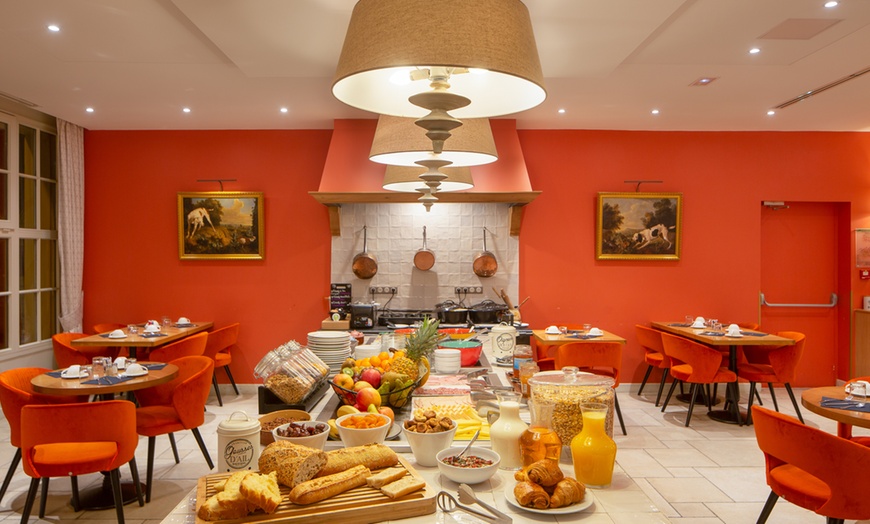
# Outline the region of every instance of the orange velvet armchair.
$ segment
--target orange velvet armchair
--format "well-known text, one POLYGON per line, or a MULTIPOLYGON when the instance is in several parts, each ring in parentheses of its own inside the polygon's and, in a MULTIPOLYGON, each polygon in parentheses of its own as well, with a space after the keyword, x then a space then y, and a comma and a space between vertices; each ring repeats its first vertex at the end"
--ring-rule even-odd
POLYGON ((766 352, 767 363, 757 363, 747 362, 738 364, 738 376, 750 382, 750 390, 748 404, 749 411, 747 423, 751 423, 753 397, 757 396, 756 384, 766 382, 770 391, 775 410, 779 411, 773 387, 774 382, 783 383, 799 419, 803 422, 802 414, 791 387, 790 383, 794 380, 796 368, 801 358, 804 349, 805 335, 797 332, 777 332, 776 335, 785 338, 789 338, 795 341, 794 345, 776 347, 766 352))
POLYGON ((179 367, 178 375, 171 381, 151 388, 137 390, 135 394, 140 406, 136 411, 136 430, 140 435, 148 437, 148 460, 146 478, 146 501, 150 501, 152 485, 155 446, 156 436, 165 434, 169 436, 176 464, 180 462, 173 432, 187 429, 192 432, 211 470, 214 466, 198 428, 204 423, 205 404, 211 387, 214 364, 210 358, 202 356, 185 356, 169 362, 179 367))
MULTIPOLYGON (((232 360, 230 351, 236 344, 240 327, 240 323, 236 323, 217 329, 208 333, 208 338, 205 350, 204 355, 214 360, 215 372, 219 367, 224 369, 233 388, 238 397, 239 392, 229 367, 232 360)), ((222 399, 220 390, 216 375, 218 373, 213 373, 213 385, 216 396, 220 406, 222 406, 222 399)))
POLYGON ((135 429, 135 405, 122 399, 102 402, 73 404, 35 405, 23 406, 21 414, 21 445, 23 466, 26 474, 32 478, 22 513, 22 524, 27 524, 41 478, 43 483, 39 517, 43 518, 48 481, 50 477, 71 477, 74 510, 79 511, 77 475, 108 471, 113 491, 117 521, 123 524, 124 516, 119 467, 126 463, 130 465, 140 505, 144 505, 135 460, 135 451, 138 444, 138 436, 135 429))
MULTIPOLYGON (((677 383, 682 382, 690 384, 690 403, 686 419, 685 426, 689 426, 699 386, 706 386, 706 398, 708 410, 712 409, 711 402, 710 385, 721 383, 736 383, 738 375, 722 366, 722 356, 720 352, 707 346, 682 337, 662 333, 663 347, 667 356, 671 359, 670 375, 675 379, 670 388, 662 408, 663 413, 667 406, 677 383)), ((737 410, 737 398, 729 398, 739 423, 742 425, 742 418, 737 410)), ((726 389, 726 395, 736 393, 736 387, 726 389)))
POLYGON ((157 362, 168 362, 186 356, 200 356, 204 354, 208 336, 204 331, 181 339, 172 343, 152 349, 149 355, 149 360, 157 362))
POLYGON ((71 341, 89 336, 91 336, 83 333, 60 333, 52 336, 53 351, 59 368, 66 368, 74 364, 83 365, 90 365, 93 356, 105 356, 113 358, 117 357, 120 348, 112 347, 95 346, 84 348, 80 350, 71 345, 71 341))
POLYGON ((622 358, 622 344, 617 342, 604 343, 600 342, 572 342, 558 346, 556 358, 556 366, 561 369, 567 366, 575 366, 586 372, 612 377, 614 381, 614 406, 623 434, 627 434, 620 408, 616 391, 619 384, 619 378, 622 358))
POLYGON ((794 504, 826 517, 829 524, 843 523, 845 519, 870 520, 870 499, 866 495, 870 485, 864 476, 870 469, 870 449, 804 424, 793 418, 758 406, 752 406, 757 443, 765 457, 766 481, 772 490, 756 522, 762 524, 766 522, 777 500, 781 497, 794 504))
POLYGON ((0 373, 0 405, 10 428, 10 443, 17 448, 9 467, 7 474, 0 489, 0 502, 2 500, 21 459, 21 410, 25 405, 40 404, 55 404, 79 402, 87 402, 88 396, 74 397, 57 397, 39 394, 33 391, 31 384, 31 378, 51 370, 34 367, 27 367, 25 368, 16 368, 0 373))
POLYGON ((662 332, 658 330, 639 324, 635 326, 636 332, 636 337, 643 350, 645 351, 644 360, 648 367, 646 371, 638 391, 638 395, 641 395, 653 369, 658 368, 662 370, 660 385, 656 398, 655 406, 658 407, 661 400, 661 396, 664 389, 670 366, 670 359, 665 356, 662 340, 662 332))

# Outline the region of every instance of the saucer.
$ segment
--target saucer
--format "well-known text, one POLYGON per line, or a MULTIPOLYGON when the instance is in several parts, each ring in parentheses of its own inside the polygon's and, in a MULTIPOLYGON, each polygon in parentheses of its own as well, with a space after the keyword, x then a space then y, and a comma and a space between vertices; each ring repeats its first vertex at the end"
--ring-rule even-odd
POLYGON ((70 375, 65 372, 61 372, 61 378, 66 379, 75 379, 86 378, 90 375, 89 374, 87 370, 81 370, 78 375, 79 376, 74 375, 70 375))
POLYGON ((702 324, 700 325, 696 324, 692 324, 690 327, 694 329, 705 329, 703 328, 707 327, 702 324))
POLYGON ((124 374, 129 377, 136 377, 143 376, 149 373, 147 368, 143 368, 143 370, 139 373, 135 373, 125 372, 124 374))
POLYGON ((106 338, 115 339, 119 339, 126 338, 127 335, 125 334, 118 336, 116 336, 111 334, 106 338))
POLYGON ((734 334, 730 334, 726 333, 726 336, 730 338, 741 338, 744 336, 740 333, 734 334))

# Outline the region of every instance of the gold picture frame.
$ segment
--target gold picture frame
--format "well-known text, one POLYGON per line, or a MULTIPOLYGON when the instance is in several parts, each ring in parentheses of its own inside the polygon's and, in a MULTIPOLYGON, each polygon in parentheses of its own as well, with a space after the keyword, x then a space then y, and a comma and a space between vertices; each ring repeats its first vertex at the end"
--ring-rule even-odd
POLYGON ((600 192, 598 196, 596 236, 596 258, 600 260, 680 260, 682 232, 681 227, 682 193, 612 193, 600 192))
POLYGON ((178 215, 178 242, 180 259, 237 259, 260 260, 264 258, 264 229, 263 210, 264 194, 260 192, 180 192, 177 197, 178 215))

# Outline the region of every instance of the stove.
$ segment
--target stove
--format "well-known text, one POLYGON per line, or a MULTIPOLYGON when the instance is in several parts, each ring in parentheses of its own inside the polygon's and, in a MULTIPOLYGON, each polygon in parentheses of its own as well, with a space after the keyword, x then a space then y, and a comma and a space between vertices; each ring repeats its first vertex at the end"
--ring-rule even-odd
POLYGON ((424 317, 437 318, 434 310, 418 309, 387 309, 379 312, 378 319, 378 325, 383 326, 388 326, 388 323, 409 325, 423 321, 424 317))

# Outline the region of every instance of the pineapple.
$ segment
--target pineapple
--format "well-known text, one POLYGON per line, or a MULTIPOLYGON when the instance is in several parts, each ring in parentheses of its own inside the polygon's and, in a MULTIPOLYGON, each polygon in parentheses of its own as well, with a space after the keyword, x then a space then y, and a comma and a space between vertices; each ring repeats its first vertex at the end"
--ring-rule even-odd
POLYGON ((426 371, 419 385, 424 385, 429 375, 430 366, 428 357, 437 345, 440 339, 438 331, 439 321, 426 317, 419 328, 415 332, 408 336, 405 349, 405 356, 397 357, 392 364, 390 370, 407 376, 415 381, 419 378, 419 363, 423 363, 426 371))

